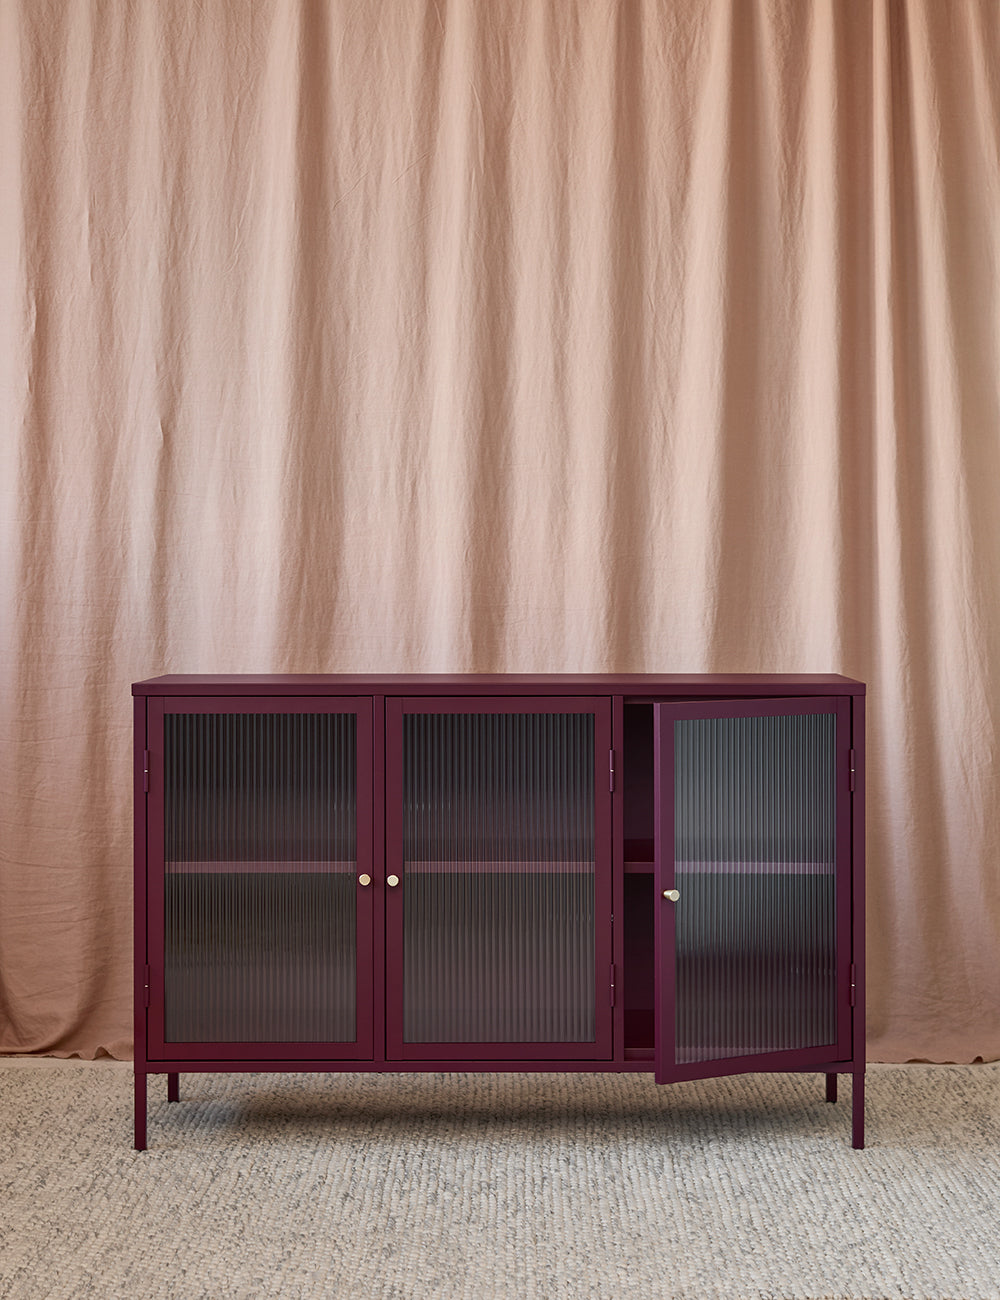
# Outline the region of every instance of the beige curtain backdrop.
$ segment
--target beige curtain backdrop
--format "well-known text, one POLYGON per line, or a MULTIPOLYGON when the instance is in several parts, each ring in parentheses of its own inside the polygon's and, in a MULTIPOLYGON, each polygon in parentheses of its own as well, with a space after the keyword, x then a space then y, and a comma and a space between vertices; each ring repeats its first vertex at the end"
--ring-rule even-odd
POLYGON ((1000 4, 982 0, 0 0, 0 1051, 127 1056, 131 1051, 131 680, 166 671, 841 671, 869 682, 869 945, 871 1057, 963 1061, 1000 1058, 1000 807, 997 764, 1000 654, 1000 4))

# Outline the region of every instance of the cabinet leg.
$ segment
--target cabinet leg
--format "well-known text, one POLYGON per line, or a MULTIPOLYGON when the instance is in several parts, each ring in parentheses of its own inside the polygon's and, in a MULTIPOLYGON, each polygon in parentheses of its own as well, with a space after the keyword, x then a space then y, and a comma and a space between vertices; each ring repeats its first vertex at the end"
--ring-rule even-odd
POLYGON ((179 1073, 175 1072, 168 1072, 167 1077, 167 1102, 179 1102, 179 1073))
POLYGON ((825 1100, 829 1103, 836 1103, 837 1099, 837 1081, 838 1077, 836 1073, 827 1073, 825 1077, 826 1083, 825 1100))
POLYGON ((852 1095, 852 1146, 856 1149, 864 1149, 864 1122, 865 1072, 862 1070, 853 1074, 852 1095))
POLYGON ((134 1072, 134 1146, 137 1151, 145 1150, 147 1145, 147 1075, 137 1067, 134 1072))

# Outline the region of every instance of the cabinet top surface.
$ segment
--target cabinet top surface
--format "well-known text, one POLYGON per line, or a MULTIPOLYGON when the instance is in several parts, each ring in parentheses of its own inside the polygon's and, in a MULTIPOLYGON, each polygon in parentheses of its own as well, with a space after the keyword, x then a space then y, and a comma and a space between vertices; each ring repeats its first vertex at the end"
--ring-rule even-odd
POLYGON ((674 697, 820 695, 863 695, 865 683, 839 674, 517 674, 170 674, 135 682, 131 687, 134 696, 237 695, 497 695, 617 694, 633 697, 674 697))

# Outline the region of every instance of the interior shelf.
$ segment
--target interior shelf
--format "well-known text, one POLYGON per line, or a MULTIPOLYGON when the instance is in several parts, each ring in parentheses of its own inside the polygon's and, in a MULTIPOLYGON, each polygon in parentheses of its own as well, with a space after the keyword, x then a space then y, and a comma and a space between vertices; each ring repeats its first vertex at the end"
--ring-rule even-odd
POLYGON ((555 875, 563 874, 584 875, 594 875, 595 870, 594 861, 556 860, 460 859, 456 860, 411 860, 404 863, 405 874, 464 874, 475 875, 493 873, 517 875, 522 874, 555 875))
POLYGON ((352 860, 308 859, 297 860, 277 859, 193 859, 166 862, 166 870, 169 875, 262 874, 352 874, 359 868, 357 862, 352 860))

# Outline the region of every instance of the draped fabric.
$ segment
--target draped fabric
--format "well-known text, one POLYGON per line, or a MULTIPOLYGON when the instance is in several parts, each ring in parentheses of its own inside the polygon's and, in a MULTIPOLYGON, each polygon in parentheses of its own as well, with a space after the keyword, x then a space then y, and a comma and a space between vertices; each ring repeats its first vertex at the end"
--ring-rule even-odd
POLYGON ((880 1060, 1000 1058, 1000 885, 997 732, 1000 692, 1000 7, 988 0, 231 0, 1 0, 0 14, 0 1051, 128 1056, 131 1046, 131 680, 176 671, 841 671, 869 683, 869 1054, 880 1060))

